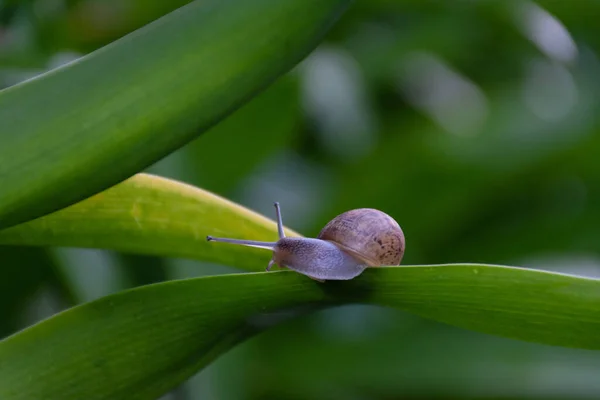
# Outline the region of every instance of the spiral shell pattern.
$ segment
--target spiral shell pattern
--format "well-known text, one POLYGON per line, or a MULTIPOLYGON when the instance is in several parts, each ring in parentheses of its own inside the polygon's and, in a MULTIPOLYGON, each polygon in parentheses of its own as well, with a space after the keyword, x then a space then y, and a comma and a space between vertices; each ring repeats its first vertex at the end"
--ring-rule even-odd
POLYGON ((394 219, 382 211, 368 208, 361 208, 348 211, 339 215, 330 221, 321 231, 318 236, 319 239, 330 241, 357 257, 372 267, 390 265, 400 265, 405 249, 405 239, 402 229, 394 219))

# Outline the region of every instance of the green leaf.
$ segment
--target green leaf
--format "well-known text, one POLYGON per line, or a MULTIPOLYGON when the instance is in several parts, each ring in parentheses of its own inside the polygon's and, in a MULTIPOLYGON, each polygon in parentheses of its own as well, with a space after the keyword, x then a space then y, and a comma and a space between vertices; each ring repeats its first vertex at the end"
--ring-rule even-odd
POLYGON ((225 117, 294 66, 314 48, 348 5, 351 0, 291 0, 280 2, 265 0, 197 0, 99 50, 63 67, 0 92, 0 179, 2 186, 0 197, 0 227, 7 227, 36 218, 74 203, 115 184, 141 170, 185 144, 225 117))
MULTIPOLYGON (((230 237, 266 241, 277 241, 276 225, 274 221, 223 198, 198 188, 180 182, 148 174, 139 174, 102 192, 64 209, 17 226, 0 231, 0 244, 39 246, 54 246, 110 249, 130 253, 189 258, 232 266, 253 271, 264 270, 271 256, 270 252, 259 249, 207 242, 206 235, 230 237)), ((297 232, 287 229, 285 235, 300 236, 297 232)))
POLYGON ((191 170, 198 175, 202 187, 220 194, 230 193, 242 179, 247 177, 265 158, 289 143, 293 134, 299 130, 301 116, 301 108, 298 101, 299 95, 298 83, 288 74, 225 120, 209 131, 200 140, 185 149, 190 151, 186 155, 191 170), (229 160, 243 160, 243 168, 237 162, 222 162, 224 153, 229 160), (260 136, 251 135, 247 132, 260 132, 260 136))
POLYGON ((456 326, 505 337, 552 345, 600 350, 600 281, 548 272, 489 265, 449 265, 388 267, 370 269, 354 280, 320 283, 291 271, 251 273, 173 281, 141 287, 116 294, 70 309, 0 342, 0 397, 5 400, 54 399, 154 399, 181 383, 197 371, 242 340, 299 313, 346 303, 362 303, 392 307, 456 326))

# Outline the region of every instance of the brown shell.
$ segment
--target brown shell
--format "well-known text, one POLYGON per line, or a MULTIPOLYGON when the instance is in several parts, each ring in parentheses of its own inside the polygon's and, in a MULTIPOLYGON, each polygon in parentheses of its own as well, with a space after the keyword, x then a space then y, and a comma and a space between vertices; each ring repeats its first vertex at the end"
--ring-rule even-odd
POLYGON ((321 231, 318 236, 319 239, 331 241, 335 243, 340 247, 349 251, 363 260, 371 266, 400 265, 405 249, 405 239, 402 229, 394 219, 382 211, 368 208, 361 208, 348 211, 339 215, 330 221, 321 231))

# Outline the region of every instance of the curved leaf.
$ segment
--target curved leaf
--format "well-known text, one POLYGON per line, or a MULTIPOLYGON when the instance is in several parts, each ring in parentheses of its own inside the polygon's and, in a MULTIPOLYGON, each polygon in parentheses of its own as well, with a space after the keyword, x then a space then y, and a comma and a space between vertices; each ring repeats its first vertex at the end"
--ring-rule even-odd
POLYGON ((317 300, 323 297, 322 290, 296 275, 286 276, 270 275, 268 279, 246 276, 242 279, 231 279, 242 275, 228 275, 202 280, 173 281, 144 287, 116 294, 66 311, 14 336, 0 342, 0 398, 7 400, 59 399, 63 400, 98 399, 155 399, 182 382, 217 356, 260 328, 262 316, 279 308, 317 300))
MULTIPOLYGON (((0 244, 40 246, 63 246, 110 249, 130 253, 159 255, 194 259, 223 264, 254 271, 264 270, 271 256, 270 252, 264 250, 206 242, 206 235, 231 237, 265 241, 277 240, 277 229, 274 221, 214 194, 180 182, 148 174, 138 174, 133 177, 102 192, 64 209, 17 226, 0 231, 0 244)), ((292 230, 285 230, 288 236, 301 236, 292 230)))
POLYGON ((199 278, 155 284, 119 293, 73 308, 14 335, 0 342, 0 397, 6 400, 43 399, 154 399, 185 380, 195 372, 240 341, 296 313, 343 303, 362 303, 393 307, 460 327, 511 338, 552 345, 600 350, 600 281, 555 273, 491 265, 452 265, 388 267, 370 269, 354 280, 320 283, 291 271, 252 273, 199 278))
POLYGON ((349 4, 350 0, 291 0, 280 2, 265 0, 197 0, 95 52, 65 66, 0 92, 0 183, 0 227, 8 227, 46 214, 72 204, 119 182, 182 146, 219 121, 291 68, 316 46, 328 29, 349 4))

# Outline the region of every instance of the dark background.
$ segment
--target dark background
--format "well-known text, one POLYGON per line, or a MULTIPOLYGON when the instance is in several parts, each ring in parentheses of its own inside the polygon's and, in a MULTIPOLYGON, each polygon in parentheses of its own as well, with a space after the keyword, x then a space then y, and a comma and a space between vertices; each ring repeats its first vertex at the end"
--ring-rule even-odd
MULTIPOLYGON (((600 277, 600 171, 597 160, 599 147, 600 1, 480 1, 358 0, 311 57, 217 127, 150 168, 151 172, 192 183, 271 216, 273 200, 281 201, 287 226, 313 237, 330 218, 353 207, 376 207, 396 217, 408 239, 404 264, 475 262, 515 265, 600 277)), ((597 353, 530 344, 473 333, 379 307, 347 306, 296 319, 255 338, 234 349, 166 398, 175 400, 202 399, 499 399, 600 399, 600 358, 597 353)), ((226 267, 189 261, 120 254, 103 250, 0 247, 0 338, 64 308, 132 286, 164 280, 232 271, 226 267)), ((187 1, 115 0, 0 0, 0 87, 6 87, 84 55, 169 12, 187 1)))

